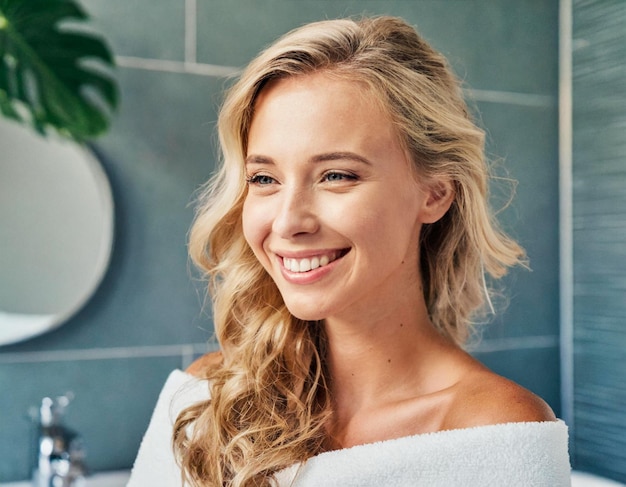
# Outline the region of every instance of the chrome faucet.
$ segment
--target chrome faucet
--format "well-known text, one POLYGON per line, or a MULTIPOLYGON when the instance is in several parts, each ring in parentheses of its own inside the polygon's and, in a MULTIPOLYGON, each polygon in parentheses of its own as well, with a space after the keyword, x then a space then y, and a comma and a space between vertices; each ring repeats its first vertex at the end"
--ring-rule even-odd
POLYGON ((48 397, 43 398, 39 411, 38 420, 38 433, 36 465, 33 474, 33 487, 83 487, 86 473, 86 469, 84 461, 84 448, 81 438, 72 430, 63 425, 63 415, 73 396, 69 393, 63 396, 52 399, 48 397))

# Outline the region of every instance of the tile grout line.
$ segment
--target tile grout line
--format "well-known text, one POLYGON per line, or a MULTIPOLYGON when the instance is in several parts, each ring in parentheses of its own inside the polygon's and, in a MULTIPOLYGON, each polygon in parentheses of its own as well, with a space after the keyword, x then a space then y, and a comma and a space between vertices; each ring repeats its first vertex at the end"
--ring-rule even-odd
POLYGON ((218 347, 216 343, 192 343, 176 345, 119 347, 87 349, 63 350, 28 352, 16 352, 0 353, 0 364, 19 363, 32 363, 74 361, 101 360, 164 357, 181 357, 182 361, 192 359, 194 354, 200 354, 215 351, 218 347))
MULTIPOLYGON (((559 0, 559 154, 559 249, 560 339, 561 393, 562 413, 564 421, 575 431, 574 405, 574 269, 573 246, 573 88, 573 46, 573 7, 572 0, 559 0)), ((573 459, 575 456, 575 442, 570 439, 570 448, 573 459)))
POLYGON ((115 59, 118 66, 129 68, 153 71, 164 72, 220 77, 225 77, 232 76, 240 72, 240 69, 235 67, 193 62, 167 60, 144 58, 128 56, 116 56, 115 59))
POLYGON ((190 63, 196 64, 197 59, 197 26, 196 22, 197 12, 197 0, 185 0, 185 64, 190 63))
POLYGON ((550 95, 545 95, 505 91, 473 89, 464 89, 464 93, 471 98, 476 101, 498 103, 537 107, 549 107, 556 106, 557 97, 550 95))
POLYGON ((182 348, 181 358, 181 362, 180 366, 181 370, 186 370, 190 366, 194 359, 195 354, 194 345, 190 344, 188 345, 184 345, 182 348))
POLYGON ((485 339, 473 346, 468 346, 468 351, 472 353, 486 353, 517 350, 524 349, 553 348, 558 348, 559 344, 559 337, 556 335, 541 335, 539 336, 513 337, 485 339))
MULTIPOLYGON (((195 343, 175 345, 151 346, 118 347, 74 350, 64 350, 29 352, 18 352, 0 353, 0 364, 21 363, 31 363, 98 360, 124 359, 160 357, 180 357, 182 366, 187 367, 196 355, 218 350, 218 343, 195 343)), ((544 336, 514 337, 482 340, 478 345, 469 347, 469 351, 473 353, 485 353, 526 349, 559 347, 559 336, 544 336)))
MULTIPOLYGON (((195 58, 196 54, 195 47, 195 27, 191 27, 193 34, 186 34, 185 61, 180 61, 124 56, 116 56, 116 62, 118 66, 135 69, 197 75, 213 77, 229 77, 240 73, 240 68, 232 66, 217 65, 197 62, 195 58), (194 48, 187 47, 193 38, 194 48)), ((551 107, 556 105, 556 96, 493 90, 465 89, 464 93, 475 101, 507 104, 536 107, 551 107)))

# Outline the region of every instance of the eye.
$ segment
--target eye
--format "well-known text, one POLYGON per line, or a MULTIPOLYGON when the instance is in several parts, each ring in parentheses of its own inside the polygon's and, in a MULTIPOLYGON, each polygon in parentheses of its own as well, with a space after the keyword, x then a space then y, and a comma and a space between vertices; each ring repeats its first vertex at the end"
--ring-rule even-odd
POLYGON ((247 183, 253 185, 269 185, 275 183, 275 179, 270 176, 263 174, 256 174, 246 178, 247 183))
POLYGON ((330 182, 339 182, 348 180, 349 181, 353 181, 358 179, 356 175, 349 173, 340 172, 334 171, 329 171, 323 175, 322 180, 330 182))

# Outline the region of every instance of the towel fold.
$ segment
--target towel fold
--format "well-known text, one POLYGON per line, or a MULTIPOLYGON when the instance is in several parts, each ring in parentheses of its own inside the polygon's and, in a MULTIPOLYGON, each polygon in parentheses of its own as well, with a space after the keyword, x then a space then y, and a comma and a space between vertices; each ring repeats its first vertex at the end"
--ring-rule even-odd
POLYGON ((429 487, 533 487, 537 486, 554 487, 570 486, 570 473, 567 426, 562 421, 548 422, 509 423, 411 436, 324 453, 310 459, 300 467, 294 467, 279 473, 280 485, 288 485, 293 480, 293 485, 300 487, 350 487, 375 486, 398 487, 420 486, 429 487))
MULTIPOLYGON (((295 465, 277 474, 278 485, 298 487, 361 487, 367 486, 404 487, 558 487, 571 486, 567 426, 562 421, 547 422, 509 423, 411 436, 322 453, 310 459, 302 465, 295 465)), ((172 426, 177 415, 184 407, 208 397, 208 384, 178 370, 170 375, 161 393, 149 426, 140 449, 127 487, 164 486, 181 486, 180 472, 173 457, 171 446, 172 426)))

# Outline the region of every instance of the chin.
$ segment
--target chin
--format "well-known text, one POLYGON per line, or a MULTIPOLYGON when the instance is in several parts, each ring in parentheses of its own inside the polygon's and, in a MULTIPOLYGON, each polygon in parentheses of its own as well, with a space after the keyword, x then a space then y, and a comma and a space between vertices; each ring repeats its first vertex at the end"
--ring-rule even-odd
POLYGON ((322 312, 319 307, 309 305, 305 306, 299 304, 285 303, 288 310, 292 315, 298 319, 305 321, 318 321, 323 320, 325 316, 322 312))

